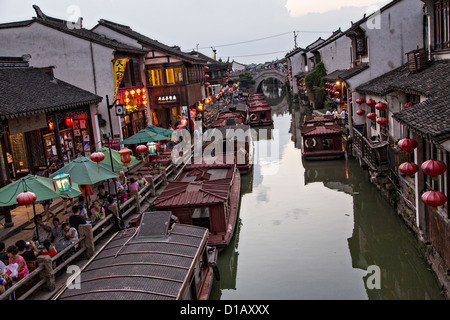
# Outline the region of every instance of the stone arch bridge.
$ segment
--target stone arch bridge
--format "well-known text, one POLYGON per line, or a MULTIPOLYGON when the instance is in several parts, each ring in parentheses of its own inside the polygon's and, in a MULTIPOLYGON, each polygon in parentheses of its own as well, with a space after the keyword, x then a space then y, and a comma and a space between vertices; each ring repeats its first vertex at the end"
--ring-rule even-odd
MULTIPOLYGON (((255 83, 249 90, 250 92, 254 92, 256 93, 260 87, 262 82, 270 78, 276 79, 283 83, 287 82, 286 81, 286 73, 277 69, 271 68, 273 69, 262 69, 256 70, 252 69, 250 72, 252 76, 255 83)), ((233 80, 238 78, 240 73, 243 73, 241 72, 231 73, 231 77, 233 80)))

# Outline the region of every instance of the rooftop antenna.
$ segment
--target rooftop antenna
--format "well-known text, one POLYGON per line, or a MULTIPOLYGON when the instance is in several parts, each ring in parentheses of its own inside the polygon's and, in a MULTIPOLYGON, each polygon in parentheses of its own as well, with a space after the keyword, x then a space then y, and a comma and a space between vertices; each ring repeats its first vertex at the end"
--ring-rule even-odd
POLYGON ((293 31, 294 35, 294 43, 296 49, 297 47, 297 39, 298 33, 297 35, 296 31, 293 31))
POLYGON ((216 60, 216 49, 213 47, 211 47, 214 54, 214 60, 216 60))

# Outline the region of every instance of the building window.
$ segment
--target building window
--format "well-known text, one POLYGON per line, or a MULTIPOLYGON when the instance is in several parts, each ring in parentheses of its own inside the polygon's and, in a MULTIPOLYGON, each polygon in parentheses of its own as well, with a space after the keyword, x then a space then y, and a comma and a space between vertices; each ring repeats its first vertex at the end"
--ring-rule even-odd
POLYGON ((182 68, 180 67, 176 68, 169 68, 165 69, 166 76, 166 80, 167 84, 173 84, 183 82, 182 68))
POLYGON ((148 71, 149 77, 149 85, 152 86, 158 86, 162 85, 162 74, 161 69, 153 69, 148 71))
POLYGON ((435 31, 435 49, 440 50, 450 48, 450 0, 445 0, 443 1, 437 1, 435 4, 435 23, 434 27, 435 31))

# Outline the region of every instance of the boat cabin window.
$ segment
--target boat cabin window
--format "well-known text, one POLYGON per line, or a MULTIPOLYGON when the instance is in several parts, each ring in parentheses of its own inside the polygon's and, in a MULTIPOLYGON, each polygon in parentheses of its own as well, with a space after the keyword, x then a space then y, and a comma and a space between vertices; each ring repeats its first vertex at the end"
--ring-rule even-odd
POLYGON ((266 112, 264 111, 260 113, 260 119, 266 119, 266 112))
POLYGON ((192 219, 192 221, 193 225, 202 227, 210 229, 210 221, 209 208, 197 208, 193 210, 192 219))
POLYGON ((333 138, 327 136, 322 139, 322 144, 324 149, 327 150, 333 149, 334 145, 333 147, 333 138))

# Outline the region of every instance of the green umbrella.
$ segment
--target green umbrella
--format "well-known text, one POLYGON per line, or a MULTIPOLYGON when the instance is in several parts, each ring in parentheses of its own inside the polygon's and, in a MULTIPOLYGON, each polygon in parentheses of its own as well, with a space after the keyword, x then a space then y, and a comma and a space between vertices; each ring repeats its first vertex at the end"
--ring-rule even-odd
MULTIPOLYGON (((35 175, 28 175, 0 189, 0 207, 17 205, 17 196, 21 193, 27 191, 33 192, 37 197, 36 201, 47 200, 60 197, 71 198, 79 196, 81 193, 77 184, 73 182, 69 193, 65 194, 58 192, 60 191, 55 192, 52 179, 35 175)), ((36 217, 35 205, 33 202, 33 209, 34 217, 36 217)), ((36 223, 36 234, 39 239, 38 227, 36 223)))
POLYGON ((75 159, 56 172, 49 177, 54 177, 58 172, 62 172, 70 175, 72 181, 80 185, 91 185, 101 181, 106 180, 112 178, 118 177, 118 175, 110 170, 102 166, 99 166, 94 162, 88 158, 84 157, 80 157, 75 159))
MULTIPOLYGON (((128 166, 126 166, 121 162, 121 158, 119 152, 115 150, 111 149, 112 153, 111 154, 112 155, 113 167, 115 172, 123 170, 133 166, 141 162, 141 161, 136 159, 136 157, 132 156, 131 157, 131 161, 128 166)), ((110 153, 110 149, 106 147, 102 147, 97 151, 102 153, 105 155, 105 159, 101 162, 100 161, 100 166, 101 166, 109 170, 111 170, 111 162, 110 153)))
POLYGON ((148 126, 144 129, 143 130, 152 132, 160 134, 164 136, 166 136, 170 137, 174 131, 169 129, 165 129, 154 125, 149 125, 151 126, 148 126))
MULTIPOLYGON (((146 143, 151 142, 167 140, 170 140, 170 137, 167 136, 157 132, 151 131, 148 126, 147 128, 140 131, 134 135, 118 143, 123 145, 125 144, 129 145, 146 143)), ((168 129, 164 129, 162 130, 166 130, 168 129)))

